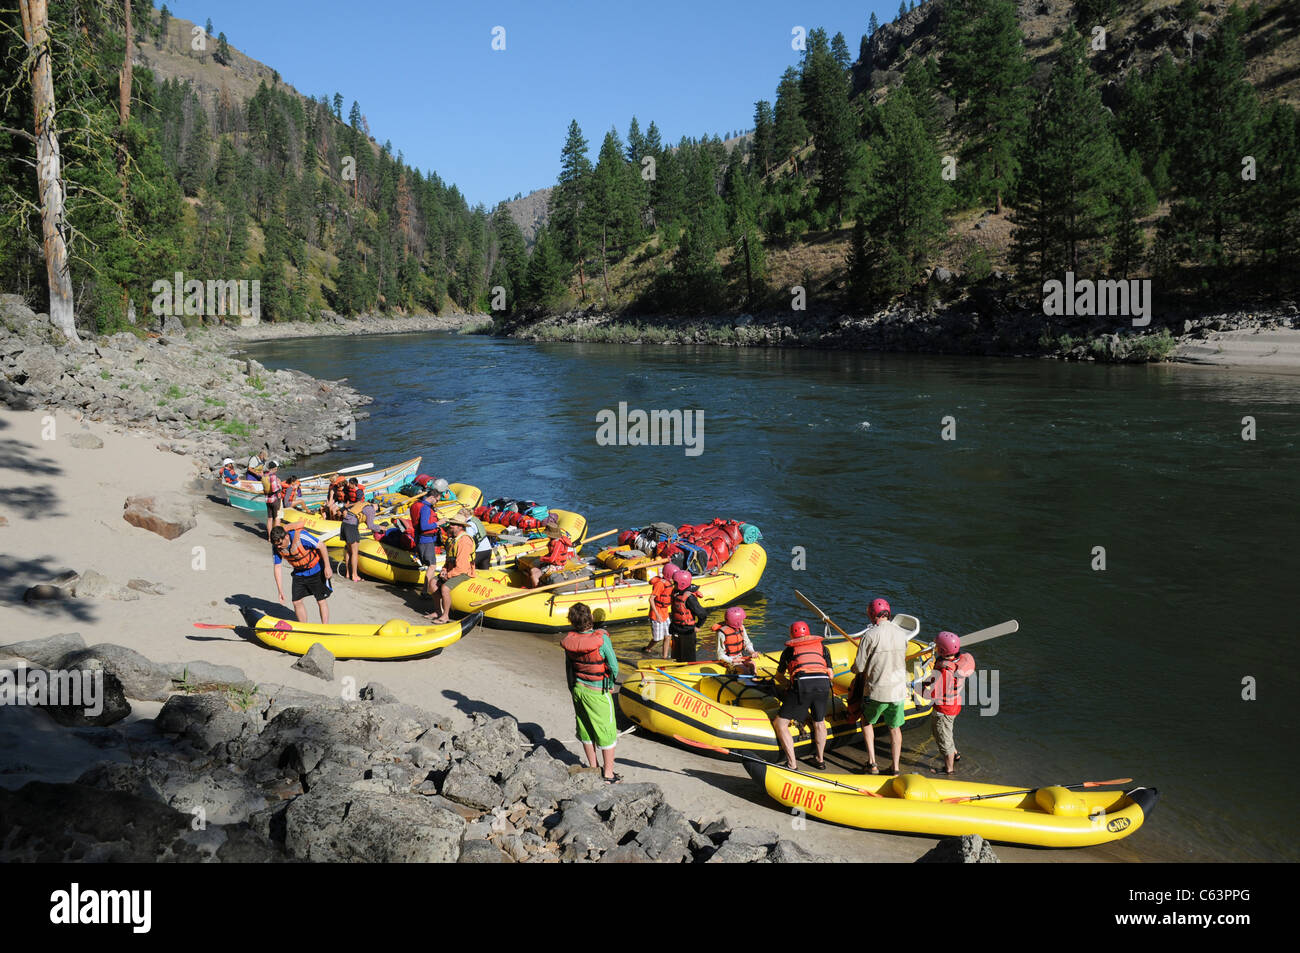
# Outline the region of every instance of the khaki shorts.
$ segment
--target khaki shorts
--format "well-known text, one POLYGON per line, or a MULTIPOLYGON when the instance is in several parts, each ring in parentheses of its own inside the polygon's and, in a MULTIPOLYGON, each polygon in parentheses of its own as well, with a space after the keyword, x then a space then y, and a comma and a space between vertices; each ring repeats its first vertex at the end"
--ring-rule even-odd
POLYGON ((939 748, 941 755, 946 756, 956 753, 953 729, 956 715, 947 715, 937 711, 933 711, 931 716, 932 720, 932 734, 939 748))

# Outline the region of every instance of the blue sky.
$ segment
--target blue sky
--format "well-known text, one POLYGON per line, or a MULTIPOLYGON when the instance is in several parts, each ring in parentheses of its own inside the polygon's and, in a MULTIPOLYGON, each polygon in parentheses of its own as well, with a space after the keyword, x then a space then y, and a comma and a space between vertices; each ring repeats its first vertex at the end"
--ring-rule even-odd
POLYGON ((794 25, 844 33, 854 58, 873 8, 882 24, 894 18, 898 6, 825 0, 793 2, 710 0, 648 2, 536 0, 446 3, 441 0, 168 0, 172 14, 203 24, 207 17, 240 50, 276 69, 304 95, 340 92, 345 98, 344 114, 357 99, 377 141, 390 140, 410 165, 432 170, 459 187, 471 203, 489 204, 553 184, 569 119, 578 119, 594 157, 605 131, 614 124, 623 138, 635 113, 644 129, 653 118, 666 141, 751 127, 754 100, 772 99, 781 72, 799 59, 790 42, 794 25), (493 27, 505 27, 505 51, 491 49, 493 27))

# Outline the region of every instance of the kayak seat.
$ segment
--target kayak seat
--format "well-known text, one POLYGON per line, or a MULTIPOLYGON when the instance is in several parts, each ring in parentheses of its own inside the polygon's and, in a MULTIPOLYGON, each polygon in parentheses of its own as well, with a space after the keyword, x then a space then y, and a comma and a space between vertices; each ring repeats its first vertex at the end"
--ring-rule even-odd
POLYGON ((1061 786, 1049 786, 1038 789, 1035 795, 1035 800, 1040 809, 1049 814, 1065 817, 1081 817, 1089 815, 1089 808, 1087 802, 1080 795, 1061 786))
POLYGON ((892 785, 895 796, 908 800, 917 801, 936 802, 940 801, 940 794, 929 779, 923 776, 915 774, 900 774, 893 779, 892 785))

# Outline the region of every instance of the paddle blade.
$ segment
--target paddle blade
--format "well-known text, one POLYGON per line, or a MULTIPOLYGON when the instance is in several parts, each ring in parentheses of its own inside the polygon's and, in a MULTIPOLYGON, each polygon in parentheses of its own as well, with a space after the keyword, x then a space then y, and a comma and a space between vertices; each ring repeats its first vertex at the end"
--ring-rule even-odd
POLYGON ((1116 786, 1132 783, 1133 778, 1123 778, 1104 781, 1083 782, 1083 787, 1116 786))
POLYGON ((229 624, 213 624, 196 622, 192 624, 197 628, 204 629, 217 629, 232 630, 238 628, 238 626, 229 624))
POLYGON ((961 641, 963 648, 972 645, 1008 634, 1012 634, 1018 631, 1019 627, 1018 621, 1014 620, 1009 621, 962 636, 961 641))

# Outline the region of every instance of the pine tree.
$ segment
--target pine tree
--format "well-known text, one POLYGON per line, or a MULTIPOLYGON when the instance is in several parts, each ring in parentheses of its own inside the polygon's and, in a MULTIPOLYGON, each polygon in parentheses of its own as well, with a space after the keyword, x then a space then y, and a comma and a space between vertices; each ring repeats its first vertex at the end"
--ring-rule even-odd
POLYGON ((213 29, 214 31, 213 21, 209 17, 205 24, 205 32, 207 36, 214 36, 213 29))
POLYGON ((639 222, 631 170, 624 157, 624 148, 616 133, 611 129, 604 138, 596 166, 591 176, 587 214, 590 224, 593 243, 599 256, 606 295, 611 295, 608 280, 608 265, 622 257, 626 250, 639 236, 639 222))
POLYGON ((1250 183, 1242 178, 1242 157, 1255 154, 1255 130, 1258 119, 1257 94, 1245 79, 1245 58, 1242 36, 1248 24, 1247 14, 1234 7, 1208 42, 1204 53, 1187 68, 1186 83, 1188 99, 1173 136, 1170 177, 1175 199, 1161 228, 1178 254, 1196 263, 1222 268, 1231 262, 1245 226, 1250 183))
POLYGON ((954 130, 965 139, 959 158, 958 184, 971 199, 994 202, 995 211, 1001 212, 1003 196, 1014 189, 1025 127, 1027 83, 1031 70, 1024 48, 1015 5, 1009 0, 954 0, 945 7, 943 33, 946 49, 941 66, 952 83, 952 97, 961 104, 953 121, 954 130))
POLYGON ((907 11, 907 5, 906 0, 900 0, 900 7, 898 12, 897 19, 902 19, 906 15, 907 11))
POLYGON ((169 31, 171 13, 166 3, 164 3, 161 8, 158 25, 159 45, 167 38, 169 31))
POLYGON ((849 173, 853 160, 857 119, 850 105, 848 79, 831 50, 823 41, 825 35, 814 31, 803 63, 802 78, 805 115, 814 138, 821 177, 819 195, 822 206, 832 210, 835 223, 841 217, 846 199, 849 173))
POLYGON ((588 145, 576 120, 572 120, 561 155, 561 169, 555 190, 551 197, 551 216, 558 249, 565 260, 576 264, 579 272, 581 292, 585 301, 585 260, 590 251, 590 222, 588 206, 592 168, 587 152, 588 145))
POLYGON ((537 232, 532 253, 528 263, 525 282, 526 299, 530 305, 545 308, 555 305, 566 293, 565 275, 567 270, 552 239, 550 227, 544 227, 537 232))
POLYGON ((804 99, 798 71, 793 66, 785 69, 778 87, 774 115, 774 162, 782 162, 794 155, 808 137, 808 128, 803 116, 804 108, 804 99))
POLYGON ((1110 231, 1115 217, 1111 192, 1118 168, 1117 147, 1088 63, 1085 42, 1072 26, 1067 29, 1044 96, 1033 113, 1026 153, 1026 166, 1014 213, 1013 258, 1021 267, 1021 276, 1028 284, 1039 284, 1052 274, 1096 272, 1106 253, 1101 241, 1110 231))
POLYGON ((1247 194, 1249 231, 1249 243, 1260 263, 1276 267, 1289 264, 1294 271, 1300 257, 1300 120, 1294 107, 1276 102, 1263 114, 1258 133, 1257 177, 1247 194))
POLYGON ((774 122, 771 104, 765 100, 760 100, 755 103, 753 146, 752 157, 759 175, 765 176, 772 163, 774 148, 774 122))
POLYGON ((1139 220, 1152 212, 1156 205, 1156 193, 1143 174, 1141 158, 1135 149, 1126 159, 1120 153, 1114 177, 1109 187, 1115 216, 1112 232, 1113 242, 1110 252, 1112 276, 1128 278, 1131 272, 1139 266, 1145 250, 1145 238, 1139 220))
POLYGON ((873 11, 870 15, 868 26, 867 34, 869 37, 873 36, 879 28, 879 23, 875 12, 873 11))
POLYGON ((870 236, 868 250, 870 265, 872 298, 886 300, 914 286, 927 268, 928 260, 947 228, 943 216, 946 189, 940 177, 940 162, 934 142, 926 134, 909 93, 899 88, 881 105, 881 133, 871 144, 876 154, 872 174, 859 216, 870 236))
POLYGON ((336 119, 342 122, 342 116, 341 112, 344 101, 342 94, 338 92, 336 92, 333 97, 333 111, 336 119))
POLYGON ((834 60, 842 72, 847 74, 852 65, 852 61, 844 34, 837 31, 831 42, 831 53, 834 60))
POLYGON ((221 65, 229 65, 231 60, 231 53, 226 36, 223 31, 218 37, 218 43, 217 50, 214 54, 214 60, 221 65))

